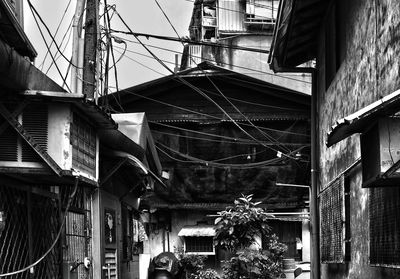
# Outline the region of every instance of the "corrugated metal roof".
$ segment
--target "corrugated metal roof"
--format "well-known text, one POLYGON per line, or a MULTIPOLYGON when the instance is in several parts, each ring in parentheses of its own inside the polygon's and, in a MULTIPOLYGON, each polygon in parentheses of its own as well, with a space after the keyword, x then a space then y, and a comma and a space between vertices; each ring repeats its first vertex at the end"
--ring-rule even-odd
POLYGON ((185 236, 194 237, 207 236, 212 237, 216 235, 216 233, 214 227, 215 226, 207 225, 197 225, 193 226, 186 226, 181 229, 178 234, 178 236, 185 236))
POLYGON ((355 133, 361 133, 375 121, 376 121, 378 117, 391 115, 399 111, 400 107, 400 89, 367 106, 352 114, 338 120, 336 122, 332 127, 330 132, 328 133, 327 144, 328 147, 350 136, 355 133))

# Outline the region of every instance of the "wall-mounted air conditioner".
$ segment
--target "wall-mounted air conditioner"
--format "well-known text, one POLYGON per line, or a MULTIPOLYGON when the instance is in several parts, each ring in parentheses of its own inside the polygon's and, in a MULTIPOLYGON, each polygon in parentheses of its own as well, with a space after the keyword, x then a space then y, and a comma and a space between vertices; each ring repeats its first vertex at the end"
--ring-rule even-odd
MULTIPOLYGON (((13 125, 4 118, 4 109, 0 117, 0 125, 3 125, 3 133, 0 127, 0 172, 25 173, 48 173, 51 169, 60 170, 60 173, 68 173, 85 177, 93 181, 97 181, 98 177, 98 158, 99 142, 96 130, 88 119, 74 107, 72 103, 64 102, 30 102, 19 115, 14 118, 18 123, 13 125), (26 138, 31 138, 33 143, 40 146, 36 149, 42 152, 37 152, 26 138), (50 163, 55 164, 52 168, 50 163), (45 160, 46 156, 50 160, 45 160), (43 157, 39 155, 43 153, 43 157)), ((6 113, 11 113, 18 108, 18 103, 3 103, 1 107, 6 109, 6 113)))

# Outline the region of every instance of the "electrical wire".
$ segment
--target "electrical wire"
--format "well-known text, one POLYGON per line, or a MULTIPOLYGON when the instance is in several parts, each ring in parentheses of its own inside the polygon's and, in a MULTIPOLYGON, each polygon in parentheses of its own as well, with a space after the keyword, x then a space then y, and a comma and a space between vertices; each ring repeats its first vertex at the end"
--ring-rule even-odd
MULTIPOLYGON (((247 139, 240 138, 236 138, 225 136, 208 133, 194 130, 188 129, 167 124, 153 121, 148 121, 156 125, 162 126, 176 130, 182 130, 180 131, 190 132, 196 134, 212 137, 224 139, 229 140, 236 142, 244 142, 250 144, 251 141, 247 139)), ((305 143, 304 146, 309 145, 309 143, 305 143)))
MULTIPOLYGON (((62 43, 63 44, 67 34, 68 34, 68 37, 64 47, 62 51, 64 52, 68 46, 71 37, 72 31, 72 25, 73 21, 71 20, 70 24, 60 43, 60 47, 62 47, 62 43)), ((46 74, 48 73, 52 66, 61 56, 60 54, 56 53, 55 57, 55 61, 51 61, 51 62, 48 68, 45 73, 46 74)), ((68 67, 70 67, 69 65, 68 67)), ((51 48, 51 45, 50 46, 51 48)))
MULTIPOLYGON (((71 0, 69 0, 69 1, 66 8, 65 9, 60 21, 55 32, 54 37, 56 37, 58 33, 60 27, 68 10, 71 3, 71 0)), ((41 71, 43 71, 43 67, 46 59, 49 52, 49 50, 47 50, 45 55, 40 66, 37 68, 41 68, 41 71)), ((50 49, 51 48, 53 44, 53 40, 50 45, 50 49)), ((73 18, 72 19, 70 24, 72 24, 73 18)))
MULTIPOLYGON (((279 142, 274 139, 274 138, 258 128, 242 113, 240 109, 231 102, 220 89, 212 80, 208 74, 205 71, 201 69, 205 76, 213 86, 224 99, 252 126, 262 135, 272 142, 276 141, 275 142, 277 146, 280 146, 279 142)), ((171 26, 178 38, 181 38, 176 29, 173 25, 167 14, 159 4, 157 0, 154 0, 171 26)), ((251 138, 256 141, 258 141, 254 138, 243 129, 241 129, 239 124, 236 125, 240 129, 251 138)), ((285 151, 290 153, 292 151, 283 145, 282 147, 285 151)), ((224 113, 233 121, 234 121, 225 111, 224 113)), ((191 58, 194 63, 198 66, 197 64, 191 56, 191 58)), ((211 100, 211 98, 206 98, 212 101, 213 103, 217 105, 214 101, 211 100)), ((223 111, 222 106, 219 110, 223 111)), ((202 96, 206 96, 204 95, 202 94, 202 96)))
MULTIPOLYGON (((134 62, 154 72, 162 76, 165 76, 165 74, 158 71, 134 59, 126 55, 123 57, 125 57, 134 62)), ((118 53, 122 54, 121 52, 118 53)), ((113 93, 112 95, 114 95, 113 93)))
POLYGON ((200 41, 192 40, 188 38, 179 38, 159 35, 129 31, 124 31, 112 29, 111 28, 110 32, 134 36, 137 40, 137 37, 155 38, 155 39, 172 41, 184 43, 188 43, 194 45, 202 45, 232 49, 252 52, 268 54, 270 50, 264 50, 255 48, 247 47, 243 47, 239 46, 231 45, 216 43, 205 41, 200 41))
MULTIPOLYGON (((210 97, 198 88, 188 82, 178 75, 174 75, 176 74, 163 62, 147 47, 144 45, 138 37, 138 34, 134 33, 124 20, 119 13, 115 10, 116 14, 124 25, 129 30, 130 34, 134 35, 136 39, 157 61, 180 81, 184 84, 191 88, 212 103, 221 111, 245 134, 259 144, 263 145, 265 147, 275 151, 279 153, 279 150, 277 150, 267 145, 264 145, 257 139, 251 135, 240 126, 223 108, 210 97)), ((292 151, 288 153, 281 153, 282 156, 292 159, 296 160, 298 158, 292 157, 293 151, 292 151)))
MULTIPOLYGON (((167 106, 168 106, 181 110, 195 114, 208 117, 219 121, 223 120, 222 118, 212 115, 200 112, 186 108, 169 103, 165 102, 145 96, 136 93, 128 89, 123 90, 128 94, 154 102, 167 106)), ((262 127, 258 126, 259 129, 263 129, 267 131, 271 131, 280 133, 285 134, 290 134, 309 137, 309 135, 300 133, 291 132, 274 129, 270 128, 262 127)), ((247 126, 249 126, 245 123, 241 124, 247 126)))
MULTIPOLYGON (((38 22, 32 6, 30 6, 31 11, 36 24, 43 40, 46 46, 49 51, 49 53, 53 61, 56 60, 51 52, 48 44, 40 27, 39 22, 38 22)), ((62 79, 63 79, 63 84, 65 84, 67 88, 67 89, 71 94, 71 91, 69 87, 66 82, 66 81, 59 68, 57 64, 55 62, 55 64, 57 71, 62 79)), ((29 3, 29 0, 28 1, 29 3)))
MULTIPOLYGON (((31 2, 30 0, 27 0, 29 6, 33 14, 36 14, 40 21, 42 23, 49 35, 52 40, 58 51, 64 59, 74 67, 78 69, 82 69, 82 68, 75 65, 71 62, 71 60, 66 57, 61 50, 56 41, 54 37, 46 24, 31 2)), ((48 45, 47 48, 49 49, 48 45)), ((53 59, 54 61, 54 58, 53 59)))
MULTIPOLYGON (((286 160, 283 158, 279 158, 279 157, 263 161, 253 163, 237 164, 231 164, 219 163, 198 158, 185 154, 166 146, 159 142, 155 142, 164 148, 175 154, 188 160, 188 161, 183 160, 173 157, 161 148, 156 146, 156 148, 173 160, 176 160, 183 163, 191 163, 204 164, 207 166, 211 166, 221 168, 233 168, 246 169, 250 168, 267 166, 281 164, 286 160)), ((297 153, 305 147, 301 147, 295 150, 297 153)))
MULTIPOLYGON (((304 80, 298 79, 291 77, 287 76, 290 74, 280 75, 275 73, 275 74, 259 70, 246 67, 237 65, 230 63, 224 63, 224 65, 240 69, 249 70, 249 71, 258 73, 263 75, 267 75, 275 77, 278 77, 286 79, 293 80, 299 82, 311 84, 309 83, 312 83, 304 80)), ((149 44, 145 44, 146 46, 161 50, 178 54, 181 54, 181 52, 161 47, 149 44)), ((112 37, 117 38, 124 41, 136 44, 140 44, 140 43, 124 38, 123 39, 117 36, 112 37)), ((201 58, 202 60, 211 62, 215 62, 215 60, 199 57, 201 56, 191 55, 191 57, 197 58, 201 58)), ((298 74, 292 74, 292 76, 298 76, 298 74)), ((253 72, 248 74, 253 74, 254 76, 253 72)), ((168 63, 172 63, 174 62, 170 62, 168 63)))
MULTIPOLYGON (((163 135, 172 136, 182 138, 199 140, 201 141, 214 142, 221 143, 221 140, 216 140, 207 138, 190 136, 165 132, 160 131, 156 130, 152 130, 152 133, 163 135)), ((225 139, 224 144, 230 144, 249 145, 254 145, 254 142, 249 140, 243 139, 239 139, 233 138, 231 137, 230 139, 224 138, 225 139)), ((289 143, 285 142, 281 144, 283 144, 293 146, 309 146, 309 144, 305 143, 289 143)), ((272 143, 268 142, 264 144, 271 144, 272 146, 272 143)), ((217 136, 215 135, 211 134, 213 136, 217 136)))
POLYGON ((78 185, 78 178, 75 178, 75 182, 74 189, 72 193, 69 197, 63 218, 63 220, 55 239, 49 249, 37 260, 33 263, 26 267, 19 270, 7 273, 1 274, 0 273, 0 277, 4 277, 11 276, 22 273, 32 268, 38 264, 44 259, 45 259, 47 255, 51 252, 57 243, 60 237, 64 227, 66 220, 67 215, 72 201, 77 191, 78 185))

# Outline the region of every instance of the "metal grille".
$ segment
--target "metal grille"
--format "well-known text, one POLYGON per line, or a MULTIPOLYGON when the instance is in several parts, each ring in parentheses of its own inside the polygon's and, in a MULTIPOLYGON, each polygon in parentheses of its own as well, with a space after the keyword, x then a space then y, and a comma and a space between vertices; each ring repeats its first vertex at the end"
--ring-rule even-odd
MULTIPOLYGON (((85 257, 91 258, 91 234, 90 201, 86 193, 86 189, 82 187, 77 189, 77 192, 71 202, 70 210, 67 214, 66 218, 65 235, 63 255, 63 260, 69 262, 82 263, 85 257)), ((90 270, 86 270, 82 264, 77 269, 79 279, 83 279, 90 278, 90 270)), ((67 188, 63 188, 61 192, 64 208, 69 200, 69 191, 67 188)))
POLYGON ((105 254, 105 264, 103 268, 104 272, 104 275, 106 279, 116 279, 118 278, 117 269, 117 254, 115 249, 106 249, 105 254))
POLYGON ((323 191, 320 197, 320 229, 321 261, 325 263, 340 263, 344 262, 344 209, 344 176, 340 176, 335 182, 323 191))
POLYGON ((213 252, 213 241, 212 237, 185 237, 185 240, 186 252, 213 252))
MULTIPOLYGON (((18 188, 0 185, 0 209, 3 213, 4 226, 0 233, 0 274, 7 273, 22 269, 40 258, 48 249, 52 244, 56 237, 60 225, 57 195, 51 193, 44 189, 34 192, 28 191, 31 187, 18 188)), ((48 256, 31 270, 33 272, 29 278, 59 278, 60 270, 60 254, 57 246, 47 255, 48 256)), ((30 270, 7 278, 27 278, 30 270)))
POLYGON ((400 201, 400 189, 396 187, 390 188, 371 188, 369 194, 370 235, 370 263, 374 265, 393 266, 400 266, 400 201))
MULTIPOLYGON (((29 107, 25 108, 22 119, 24 128, 47 153, 48 131, 48 110, 47 105, 39 104, 30 104, 29 107)), ((22 155, 22 162, 36 162, 41 161, 40 157, 36 153, 28 144, 21 139, 22 155)))
POLYGON ((79 169, 87 172, 93 176, 95 176, 96 166, 96 136, 94 128, 90 126, 88 122, 78 115, 79 114, 73 113, 73 122, 71 126, 71 134, 72 154, 73 166, 79 169))

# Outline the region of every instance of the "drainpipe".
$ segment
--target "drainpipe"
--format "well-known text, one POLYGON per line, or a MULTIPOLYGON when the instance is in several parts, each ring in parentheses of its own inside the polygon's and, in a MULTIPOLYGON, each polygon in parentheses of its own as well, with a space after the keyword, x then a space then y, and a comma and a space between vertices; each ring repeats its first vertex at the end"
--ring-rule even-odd
POLYGON ((320 279, 320 237, 319 220, 318 187, 319 189, 318 180, 318 156, 317 149, 318 151, 317 128, 317 72, 315 68, 307 67, 296 67, 292 68, 288 67, 281 67, 271 61, 270 65, 271 69, 275 72, 309 73, 311 74, 312 85, 311 92, 311 182, 310 197, 311 195, 310 206, 311 242, 311 279, 320 279))

